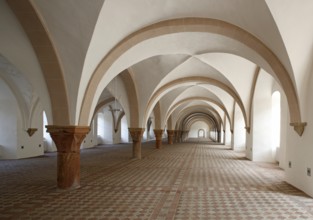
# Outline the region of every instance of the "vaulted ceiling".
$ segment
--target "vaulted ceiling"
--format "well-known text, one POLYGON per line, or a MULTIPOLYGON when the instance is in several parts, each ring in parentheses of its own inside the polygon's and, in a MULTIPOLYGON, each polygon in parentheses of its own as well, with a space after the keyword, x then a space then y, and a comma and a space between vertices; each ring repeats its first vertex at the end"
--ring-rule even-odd
MULTIPOLYGON (((195 121, 199 118, 222 125, 225 118, 232 124, 234 108, 239 107, 246 124, 249 128, 253 93, 258 74, 266 74, 271 76, 272 83, 282 88, 289 102, 290 122, 301 122, 301 102, 298 97, 304 93, 312 59, 313 29, 305 21, 313 18, 313 3, 309 0, 303 0, 301 4, 279 0, 275 1, 243 0, 200 0, 195 2, 187 0, 160 0, 156 1, 138 0, 127 1, 123 0, 53 0, 34 0, 28 1, 8 0, 9 6, 14 13, 3 15, 13 23, 16 19, 22 25, 16 30, 26 30, 25 39, 29 38, 36 55, 28 62, 37 68, 39 64, 47 86, 52 105, 51 114, 55 124, 65 123, 79 125, 89 124, 95 112, 103 103, 117 99, 124 110, 130 127, 144 127, 151 113, 159 120, 155 124, 159 129, 168 126, 174 129, 176 124, 193 115, 195 121), (308 57, 300 60, 298 56, 300 52, 308 57), (69 113, 60 116, 60 111, 69 113), (51 86, 61 88, 56 91, 51 86)), ((23 71, 27 71, 20 63, 17 55, 6 53, 2 50, 3 55, 23 71)), ((2 0, 3 11, 8 5, 2 0)), ((19 49, 15 48, 15 53, 19 54, 19 49)), ((37 91, 41 97, 45 94, 37 91)))

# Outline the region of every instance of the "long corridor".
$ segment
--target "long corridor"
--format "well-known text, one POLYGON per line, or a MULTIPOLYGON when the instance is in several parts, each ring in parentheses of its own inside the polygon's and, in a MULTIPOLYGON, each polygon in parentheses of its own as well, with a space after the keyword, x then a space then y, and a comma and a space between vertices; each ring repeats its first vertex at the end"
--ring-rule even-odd
POLYGON ((143 148, 143 160, 130 160, 131 150, 131 145, 121 145, 103 146, 81 151, 81 189, 69 191, 60 191, 56 189, 56 153, 47 154, 43 157, 11 161, 0 161, 0 219, 228 219, 313 219, 313 200, 284 181, 284 172, 275 165, 263 163, 257 163, 246 160, 241 153, 232 151, 220 145, 207 145, 203 143, 189 143, 166 145, 160 150, 154 149, 154 143, 144 143, 143 148))

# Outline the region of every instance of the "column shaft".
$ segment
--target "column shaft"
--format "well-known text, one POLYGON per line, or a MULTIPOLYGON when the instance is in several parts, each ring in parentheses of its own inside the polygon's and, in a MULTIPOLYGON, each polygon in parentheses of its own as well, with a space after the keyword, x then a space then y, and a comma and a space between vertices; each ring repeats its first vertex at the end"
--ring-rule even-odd
POLYGON ((143 134, 145 129, 143 128, 129 128, 129 132, 132 138, 133 142, 133 158, 140 159, 141 159, 141 142, 143 134))
POLYGON ((174 132, 176 131, 172 130, 167 130, 168 138, 168 144, 172 144, 171 145, 173 144, 174 132))
POLYGON ((52 125, 50 126, 46 126, 47 130, 50 134, 53 140, 56 145, 58 154, 57 159, 57 184, 58 188, 62 189, 66 189, 77 188, 80 186, 80 146, 87 133, 90 131, 90 127, 86 126, 56 126, 52 125))
POLYGON ((154 129, 154 133, 156 138, 156 148, 159 149, 162 147, 162 140, 163 132, 165 132, 161 129, 154 129))

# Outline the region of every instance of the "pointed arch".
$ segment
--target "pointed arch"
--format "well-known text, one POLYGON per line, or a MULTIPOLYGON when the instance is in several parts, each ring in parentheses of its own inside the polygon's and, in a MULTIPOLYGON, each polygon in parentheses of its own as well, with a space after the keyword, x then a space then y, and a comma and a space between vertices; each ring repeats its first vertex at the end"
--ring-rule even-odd
POLYGON ((278 80, 286 94, 288 101, 291 125, 296 127, 301 125, 305 126, 305 123, 302 123, 299 103, 297 94, 294 83, 291 77, 292 73, 289 74, 277 56, 260 40, 248 32, 235 25, 219 20, 208 18, 181 18, 163 21, 150 25, 135 32, 127 37, 114 47, 103 59, 99 64, 92 76, 89 82, 82 101, 79 123, 80 125, 86 124, 92 111, 94 101, 92 97, 96 94, 99 84, 104 75, 111 66, 113 62, 117 60, 121 55, 134 46, 145 40, 168 34, 188 32, 202 32, 218 34, 229 38, 239 42, 251 49, 261 56, 264 61, 268 64, 271 69, 274 76, 278 80))
POLYGON ((54 125, 68 125, 73 124, 70 118, 70 114, 67 90, 64 77, 63 69, 56 50, 47 29, 30 0, 21 1, 7 0, 7 3, 15 14, 26 33, 33 47, 39 61, 46 83, 50 97, 52 110, 53 122, 54 125))

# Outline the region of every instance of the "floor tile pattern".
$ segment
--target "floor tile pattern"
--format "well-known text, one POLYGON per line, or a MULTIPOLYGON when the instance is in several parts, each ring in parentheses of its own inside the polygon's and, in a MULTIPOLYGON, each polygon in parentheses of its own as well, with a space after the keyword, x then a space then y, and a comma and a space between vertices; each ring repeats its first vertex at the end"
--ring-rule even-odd
POLYGON ((313 200, 284 181, 284 172, 273 164, 252 162, 245 159, 242 153, 232 151, 222 145, 211 145, 195 142, 170 145, 164 144, 164 149, 156 150, 153 142, 144 143, 142 148, 143 158, 139 160, 131 159, 131 145, 124 144, 99 147, 81 151, 81 189, 69 191, 61 191, 56 189, 56 153, 50 153, 38 158, 0 161, 0 219, 226 219, 313 219, 313 200))

